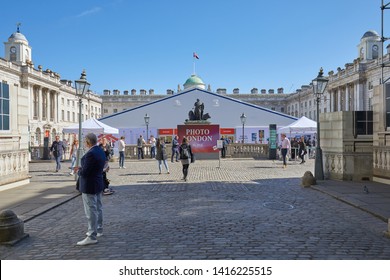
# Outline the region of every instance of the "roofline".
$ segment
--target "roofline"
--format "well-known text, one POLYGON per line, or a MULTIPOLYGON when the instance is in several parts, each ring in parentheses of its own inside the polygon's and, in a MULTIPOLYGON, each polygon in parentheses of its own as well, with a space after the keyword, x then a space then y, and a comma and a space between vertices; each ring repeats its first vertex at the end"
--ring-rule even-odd
POLYGON ((103 120, 129 112, 154 104, 168 100, 172 98, 176 98, 178 96, 183 95, 195 90, 201 91, 208 94, 221 98, 222 98, 241 104, 257 109, 264 111, 294 120, 298 120, 298 118, 272 110, 256 105, 246 102, 233 98, 219 94, 208 91, 203 89, 197 88, 190 88, 192 89, 184 90, 184 91, 155 101, 132 108, 116 113, 113 114, 99 119, 97 120, 103 120))

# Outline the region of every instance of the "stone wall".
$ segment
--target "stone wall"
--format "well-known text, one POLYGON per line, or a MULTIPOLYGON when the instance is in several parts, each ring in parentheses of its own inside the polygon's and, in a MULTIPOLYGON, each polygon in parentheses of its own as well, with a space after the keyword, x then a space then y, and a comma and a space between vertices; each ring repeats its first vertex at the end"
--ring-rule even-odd
POLYGON ((321 143, 321 147, 323 151, 324 171, 325 178, 333 179, 359 181, 362 180, 372 180, 373 152, 373 142, 372 135, 356 135, 355 129, 354 112, 350 111, 346 112, 340 112, 326 113, 320 115, 321 143))

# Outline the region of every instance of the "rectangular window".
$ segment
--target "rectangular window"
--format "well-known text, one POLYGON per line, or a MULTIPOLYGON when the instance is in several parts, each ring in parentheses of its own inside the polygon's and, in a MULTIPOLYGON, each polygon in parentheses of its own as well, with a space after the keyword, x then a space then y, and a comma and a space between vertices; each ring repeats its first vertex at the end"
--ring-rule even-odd
POLYGON ((0 130, 9 130, 10 128, 10 108, 9 89, 9 85, 5 83, 0 83, 0 130))
POLYGON ((355 134, 358 135, 372 135, 373 133, 373 111, 355 111, 355 134))

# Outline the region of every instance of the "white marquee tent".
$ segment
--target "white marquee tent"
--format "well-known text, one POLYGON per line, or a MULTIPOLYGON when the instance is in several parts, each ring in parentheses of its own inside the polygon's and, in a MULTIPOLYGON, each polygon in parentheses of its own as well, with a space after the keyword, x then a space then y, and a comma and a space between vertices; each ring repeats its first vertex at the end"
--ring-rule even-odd
MULTIPOLYGON (((89 133, 100 134, 118 134, 119 130, 118 129, 105 124, 101 122, 94 118, 90 118, 82 123, 82 132, 84 135, 89 133)), ((65 133, 73 133, 78 134, 79 130, 79 124, 74 124, 74 125, 64 128, 63 131, 65 133)))
POLYGON ((302 117, 289 125, 286 126, 279 129, 278 128, 278 133, 287 133, 294 134, 298 133, 307 134, 315 133, 317 130, 317 122, 311 120, 304 116, 302 116, 302 117))

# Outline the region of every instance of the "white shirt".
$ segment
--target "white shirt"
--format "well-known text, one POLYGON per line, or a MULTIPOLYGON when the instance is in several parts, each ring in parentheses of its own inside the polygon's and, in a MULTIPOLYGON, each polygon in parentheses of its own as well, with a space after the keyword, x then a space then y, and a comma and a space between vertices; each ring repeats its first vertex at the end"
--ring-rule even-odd
POLYGON ((286 136, 282 141, 282 148, 286 149, 290 149, 290 142, 288 138, 286 136))
POLYGON ((120 139, 119 142, 118 147, 118 151, 122 152, 125 151, 125 147, 126 145, 124 141, 125 140, 120 139))

